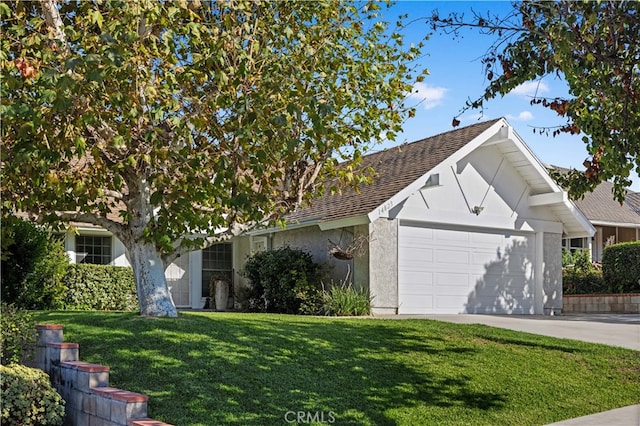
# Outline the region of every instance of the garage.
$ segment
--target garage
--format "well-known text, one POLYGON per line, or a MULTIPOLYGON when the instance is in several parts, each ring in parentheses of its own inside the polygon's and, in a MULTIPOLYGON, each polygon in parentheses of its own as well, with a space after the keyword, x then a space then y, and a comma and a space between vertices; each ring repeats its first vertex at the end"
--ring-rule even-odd
POLYGON ((534 271, 535 259, 535 233, 518 233, 455 227, 448 228, 401 222, 398 231, 398 314, 447 314, 470 313, 533 314, 535 289, 534 271))

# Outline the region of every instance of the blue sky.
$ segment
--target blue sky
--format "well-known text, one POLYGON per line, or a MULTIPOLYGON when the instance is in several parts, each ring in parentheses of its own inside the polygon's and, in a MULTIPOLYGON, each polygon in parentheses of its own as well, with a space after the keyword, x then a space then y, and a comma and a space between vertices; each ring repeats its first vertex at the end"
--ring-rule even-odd
MULTIPOLYGON (((430 71, 424 82, 413 87, 419 92, 413 94, 412 102, 423 101, 417 107, 416 116, 405 123, 403 132, 395 141, 382 143, 383 148, 417 140, 453 129, 451 125, 452 118, 458 114, 468 98, 475 99, 483 94, 483 89, 487 82, 480 59, 492 43, 491 37, 469 31, 462 33, 463 38, 454 39, 451 35, 434 34, 426 41, 423 51, 426 55, 419 62, 430 71)), ((545 97, 566 96, 567 88, 564 81, 554 76, 547 76, 540 81, 532 82, 501 98, 496 98, 485 103, 484 116, 479 120, 487 120, 504 116, 542 162, 566 167, 581 168, 588 154, 580 136, 561 135, 556 137, 541 135, 532 131, 533 127, 555 126, 564 124, 565 120, 546 108, 538 105, 530 106, 530 99, 535 90, 545 97)), ((487 10, 496 13, 510 10, 510 3, 494 1, 477 2, 450 1, 446 2, 426 1, 400 1, 384 12, 387 21, 394 24, 400 14, 408 13, 409 20, 430 16, 435 9, 443 17, 451 11, 463 12, 471 17, 472 10, 485 14, 487 10)), ((406 42, 419 42, 430 30, 423 20, 412 24, 404 32, 406 42)), ((479 118, 479 110, 467 111, 460 119, 462 126, 476 123, 479 118)), ((632 176, 632 190, 640 191, 640 177, 632 176)))

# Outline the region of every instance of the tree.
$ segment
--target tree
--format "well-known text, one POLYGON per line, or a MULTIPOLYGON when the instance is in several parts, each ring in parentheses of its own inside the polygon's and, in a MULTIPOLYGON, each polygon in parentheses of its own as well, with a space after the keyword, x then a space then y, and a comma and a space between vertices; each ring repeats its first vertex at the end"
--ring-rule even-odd
MULTIPOLYGON (((554 177, 563 185, 569 187, 569 194, 574 198, 581 197, 604 180, 613 180, 615 197, 621 204, 631 183, 629 176, 633 169, 640 175, 640 43, 640 3, 629 1, 564 1, 526 1, 514 4, 511 14, 501 17, 474 13, 470 20, 457 13, 441 18, 436 11, 428 21, 433 28, 456 34, 463 28, 474 28, 497 38, 482 60, 488 83, 483 95, 473 101, 469 101, 461 113, 469 109, 481 109, 484 101, 506 94, 522 83, 553 74, 563 77, 568 84, 570 97, 566 99, 535 96, 530 102, 550 109, 566 119, 566 123, 556 128, 548 127, 537 131, 558 135, 584 133, 583 139, 590 157, 584 161, 584 171, 574 170, 567 174, 555 173, 554 177)), ((454 126, 460 121, 455 116, 454 126)))
POLYGON ((402 47, 401 35, 389 32, 374 3, 349 3, 333 0, 306 2, 103 1, 65 2, 42 0, 35 2, 0 2, 2 41, 2 190, 5 209, 28 212, 40 222, 76 221, 96 224, 112 232, 128 249, 143 315, 177 315, 165 281, 164 268, 181 254, 239 234, 261 224, 281 222, 283 215, 321 193, 319 182, 332 179, 340 185, 356 185, 371 178, 367 173, 356 173, 357 164, 368 144, 383 132, 392 139, 410 110, 402 103, 413 82, 427 72, 415 69, 419 46, 402 47), (352 160, 347 166, 337 167, 340 160, 352 160))

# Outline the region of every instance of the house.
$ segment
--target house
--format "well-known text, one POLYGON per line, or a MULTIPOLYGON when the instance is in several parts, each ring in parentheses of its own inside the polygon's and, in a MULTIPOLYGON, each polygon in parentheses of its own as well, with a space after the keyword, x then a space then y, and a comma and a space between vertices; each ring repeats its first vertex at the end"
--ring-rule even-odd
MULTIPOLYGON (((593 192, 585 194, 584 199, 574 200, 575 204, 594 227, 597 232, 590 238, 573 238, 566 236, 563 240, 563 248, 573 251, 589 249, 593 261, 600 262, 602 258, 604 247, 613 243, 636 241, 640 240, 640 193, 628 191, 625 201, 621 204, 614 200, 612 194, 612 184, 605 181, 598 185, 593 192)), ((554 166, 555 169, 562 169, 554 166)))
POLYGON ((267 248, 288 245, 302 248, 312 253, 316 261, 330 265, 335 281, 351 273, 354 285, 370 289, 373 314, 486 313, 513 314, 551 314, 560 312, 562 305, 561 251, 563 238, 590 238, 595 230, 581 211, 568 199, 567 195, 550 177, 547 171, 504 118, 480 123, 364 157, 363 166, 370 166, 378 173, 373 183, 362 187, 360 195, 352 190, 319 198, 310 206, 291 215, 287 229, 267 229, 250 232, 252 240, 267 248), (330 253, 348 246, 358 247, 350 260, 335 259, 330 253))
MULTIPOLYGON (((348 276, 355 286, 369 288, 372 297, 373 314, 482 313, 518 314, 558 314, 562 308, 561 255, 563 238, 591 238, 595 230, 583 213, 572 203, 504 118, 480 123, 366 156, 362 165, 372 167, 376 173, 373 184, 360 187, 360 193, 348 188, 340 194, 322 196, 289 216, 287 229, 275 228, 254 230, 246 235, 184 256, 168 267, 166 273, 174 301, 179 308, 201 308, 208 293, 208 281, 213 274, 227 274, 237 286, 242 284, 241 269, 246 258, 251 252, 290 245, 309 251, 317 262, 325 265, 332 280, 338 282, 348 276)), ((107 232, 92 226, 79 226, 75 234, 67 233, 66 246, 72 261, 127 265, 123 244, 107 232)))
MULTIPOLYGON (((175 261, 166 269, 165 274, 174 303, 179 308, 202 309, 209 295, 209 282, 213 276, 227 276, 230 282, 237 284, 243 282, 240 270, 249 252, 250 236, 237 238, 232 241, 217 244, 202 250, 196 250, 182 256, 175 261)), ((72 228, 66 232, 64 240, 65 244, 65 249, 72 263, 87 263, 120 266, 130 266, 126 250, 122 242, 112 234, 104 229, 94 225, 83 223, 72 223, 72 228)), ((233 307, 233 294, 230 294, 228 306, 233 307)))

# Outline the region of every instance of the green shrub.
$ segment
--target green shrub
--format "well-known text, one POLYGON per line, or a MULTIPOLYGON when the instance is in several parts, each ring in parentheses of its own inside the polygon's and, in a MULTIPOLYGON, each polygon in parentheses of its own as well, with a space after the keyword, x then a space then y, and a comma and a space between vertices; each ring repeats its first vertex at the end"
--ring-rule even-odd
POLYGON ((31 358, 35 346, 37 333, 35 328, 35 324, 29 312, 18 309, 12 305, 8 305, 3 302, 0 306, 0 322, 2 331, 0 337, 0 360, 1 364, 6 365, 13 363, 25 363, 31 358))
POLYGON ((633 242, 619 243, 608 246, 604 249, 602 261, 603 275, 605 282, 612 293, 640 293, 640 241, 633 242))
POLYGON ((7 239, 7 243, 3 243, 1 287, 3 301, 25 309, 56 309, 61 307, 65 292, 62 279, 69 265, 69 260, 64 248, 64 244, 61 238, 53 236, 50 232, 37 226, 33 223, 11 216, 3 216, 2 221, 3 233, 2 237, 7 239))
POLYGON ((596 270, 591 270, 586 272, 578 269, 570 268, 563 269, 563 294, 601 294, 610 292, 603 279, 602 271, 596 270))
POLYGON ((577 250, 573 253, 566 249, 563 249, 562 256, 562 266, 565 268, 572 268, 578 271, 587 273, 592 271, 595 269, 591 260, 591 255, 589 250, 577 250))
POLYGON ((299 313, 303 315, 325 315, 325 307, 326 293, 324 290, 316 289, 310 289, 303 293, 299 293, 298 295, 300 299, 300 306, 299 313))
POLYGON ((133 311, 138 309, 138 302, 132 269, 128 267, 122 267, 107 265, 81 264, 72 264, 69 268, 63 280, 67 288, 67 292, 64 301, 64 309, 73 310, 116 310, 133 311))
POLYGON ((573 255, 569 249, 563 248, 562 253, 562 266, 563 268, 572 266, 574 264, 573 259, 573 255))
POLYGON ((284 247, 278 249, 259 252, 249 257, 245 265, 243 273, 250 283, 250 288, 246 304, 248 309, 252 311, 299 314, 303 300, 307 299, 308 292, 316 292, 319 288, 319 266, 313 262, 310 254, 298 249, 284 247))
POLYGON ((31 368, 17 364, 12 364, 8 366, 0 365, 2 410, 0 419, 3 425, 27 426, 32 425, 42 426, 49 425, 62 425, 64 417, 64 401, 52 386, 48 375, 39 369, 31 368))
POLYGON ((371 298, 367 289, 355 289, 351 284, 342 283, 344 284, 332 286, 329 290, 324 292, 324 302, 323 306, 324 314, 328 316, 355 316, 370 315, 370 306, 371 298))

